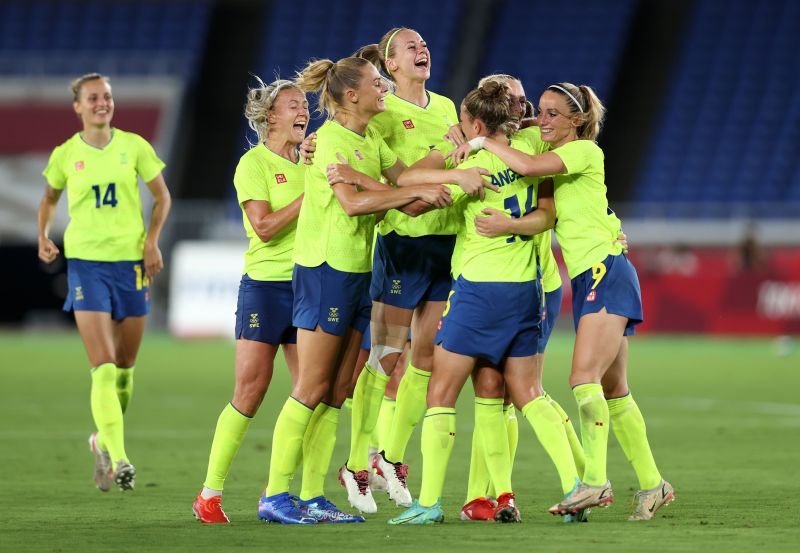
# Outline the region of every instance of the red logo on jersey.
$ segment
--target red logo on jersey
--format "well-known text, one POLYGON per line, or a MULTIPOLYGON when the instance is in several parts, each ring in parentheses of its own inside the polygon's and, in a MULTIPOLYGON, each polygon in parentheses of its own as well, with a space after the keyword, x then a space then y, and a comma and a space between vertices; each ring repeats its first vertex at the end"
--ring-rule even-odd
POLYGON ((587 296, 586 299, 587 302, 594 302, 596 299, 596 290, 591 290, 587 296))
POLYGON ((415 127, 411 119, 407 119, 402 121, 403 126, 407 129, 411 129, 415 128, 415 127))
POLYGON ((363 154, 357 149, 355 149, 354 152, 357 159, 362 160, 364 159, 363 154))
POLYGON ((84 161, 77 161, 74 166, 76 171, 80 171, 84 169, 85 167, 84 161))
POLYGON ((284 174, 282 174, 278 173, 280 174, 275 174, 275 176, 276 182, 279 184, 288 182, 284 174))

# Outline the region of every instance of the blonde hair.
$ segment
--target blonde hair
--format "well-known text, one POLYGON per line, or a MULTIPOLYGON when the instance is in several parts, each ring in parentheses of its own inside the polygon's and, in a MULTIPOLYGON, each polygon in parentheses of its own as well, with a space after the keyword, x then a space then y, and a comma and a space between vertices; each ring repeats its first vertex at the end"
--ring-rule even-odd
POLYGON ((393 79, 392 72, 386 67, 386 60, 390 58, 394 57, 395 51, 394 39, 397 34, 404 31, 409 31, 419 34, 416 30, 405 27, 394 27, 384 34, 379 43, 367 45, 357 50, 354 56, 365 59, 374 65, 385 74, 393 79))
POLYGON ((244 110, 244 114, 248 122, 249 127, 257 134, 259 143, 266 142, 269 131, 269 112, 272 110, 280 92, 287 89, 294 89, 302 92, 301 88, 294 82, 290 80, 278 79, 266 85, 259 77, 254 75, 254 77, 260 86, 248 89, 247 98, 244 110))
MULTIPOLYGON (((488 75, 480 79, 478 86, 485 84, 488 82, 493 81, 503 84, 513 81, 519 82, 521 86, 522 82, 520 78, 507 74, 498 73, 488 75)), ((531 101, 526 99, 526 108, 522 118, 526 119, 534 117, 535 109, 531 101)))
POLYGON ((367 60, 359 57, 348 57, 335 62, 328 59, 310 61, 303 70, 297 73, 296 84, 302 91, 317 93, 319 99, 317 113, 325 113, 329 120, 336 112, 336 108, 343 106, 344 93, 348 89, 357 89, 363 76, 363 69, 371 63, 367 60))
POLYGON ((605 116, 605 108, 591 87, 584 85, 577 86, 571 83, 563 82, 551 86, 546 89, 558 93, 565 97, 570 110, 570 114, 580 116, 584 121, 576 128, 576 134, 579 139, 596 140, 600 132, 605 116))
POLYGON ((83 85, 87 82, 95 80, 102 80, 110 85, 110 81, 108 77, 95 72, 85 74, 71 81, 70 88, 73 94, 73 101, 78 102, 80 98, 80 93, 83 85))
POLYGON ((480 118, 491 135, 501 131, 504 135, 510 135, 518 128, 512 116, 513 108, 511 95, 507 86, 503 83, 493 80, 488 80, 468 93, 463 102, 464 108, 473 119, 480 118))

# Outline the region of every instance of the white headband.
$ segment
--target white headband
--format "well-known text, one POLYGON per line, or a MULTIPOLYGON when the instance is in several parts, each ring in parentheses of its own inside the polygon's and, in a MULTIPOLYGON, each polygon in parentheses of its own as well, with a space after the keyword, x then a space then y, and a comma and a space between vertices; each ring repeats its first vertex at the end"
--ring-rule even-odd
POLYGON ((556 89, 562 92, 568 96, 576 105, 581 113, 585 112, 580 103, 569 91, 562 87, 558 85, 552 85, 548 88, 552 89, 556 89))

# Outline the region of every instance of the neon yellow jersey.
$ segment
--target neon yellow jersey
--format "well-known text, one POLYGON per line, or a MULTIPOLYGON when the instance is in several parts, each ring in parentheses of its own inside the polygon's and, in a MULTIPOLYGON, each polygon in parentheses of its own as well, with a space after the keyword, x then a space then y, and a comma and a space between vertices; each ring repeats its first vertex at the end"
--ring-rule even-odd
MULTIPOLYGON (((458 185, 450 185, 454 210, 461 210, 464 218, 463 235, 457 238, 456 249, 460 249, 460 260, 454 263, 453 272, 472 282, 525 282, 535 280, 537 275, 536 259, 533 240, 528 237, 504 235, 490 238, 479 235, 475 229, 475 217, 482 215, 483 208, 491 208, 503 211, 512 217, 519 217, 533 210, 536 204, 539 178, 519 176, 492 153, 482 149, 461 164, 459 168, 482 167, 492 172, 492 183, 500 187, 500 193, 487 189, 484 200, 467 196, 458 185)), ((529 152, 531 147, 525 142, 516 140, 511 142, 514 148, 529 152)))
POLYGON ((51 188, 60 190, 67 189, 69 220, 64 236, 64 257, 96 261, 134 261, 142 259, 145 233, 137 176, 148 183, 159 175, 165 166, 148 142, 139 135, 113 128, 110 142, 103 149, 88 145, 78 132, 52 152, 43 174, 51 188))
POLYGON ((238 203, 242 209, 243 224, 249 241, 249 247, 245 255, 244 273, 254 280, 265 281, 291 281, 294 264, 292 258, 297 222, 293 221, 267 242, 262 241, 255 232, 244 210, 244 203, 251 200, 268 202, 272 211, 280 210, 295 201, 304 191, 304 178, 306 167, 300 160, 296 163, 274 153, 261 142, 244 154, 238 163, 234 177, 238 203))
POLYGON ((326 168, 330 163, 339 163, 337 153, 341 154, 353 168, 377 180, 381 179, 382 171, 394 165, 398 158, 373 127, 367 127, 365 135, 361 135, 344 127, 333 119, 324 123, 317 132, 317 146, 312 165, 306 170, 305 185, 305 194, 298 221, 295 245, 294 262, 305 267, 316 267, 326 262, 336 270, 355 273, 371 272, 372 262, 371 256, 375 222, 374 214, 350 217, 345 212, 328 183, 326 168))
POLYGON ((609 216, 604 179, 604 154, 597 144, 589 140, 576 140, 551 150, 562 159, 568 174, 553 175, 556 213, 555 231, 570 277, 575 277, 610 255, 619 255, 623 249, 616 241, 620 227, 618 218, 609 216))
POLYGON ((542 140, 541 135, 541 129, 537 126, 530 126, 515 133, 513 137, 516 140, 524 141, 528 142, 532 150, 533 155, 537 155, 550 150, 550 144, 542 140))
MULTIPOLYGON (((429 101, 427 107, 421 107, 389 93, 385 98, 386 111, 378 114, 371 120, 370 125, 379 132, 389 146, 407 166, 425 157, 435 145, 441 141, 451 126, 459 122, 453 102, 446 97, 427 91, 429 101)), ((397 210, 389 210, 379 226, 379 232, 383 235, 393 231, 401 235, 415 237, 430 235, 446 235, 455 233, 458 225, 452 219, 447 210, 434 210, 416 217, 411 217, 397 210)))
POLYGON ((551 292, 562 286, 562 281, 554 254, 552 250, 552 240, 551 229, 534 236, 536 253, 542 273, 542 288, 545 293, 551 292))

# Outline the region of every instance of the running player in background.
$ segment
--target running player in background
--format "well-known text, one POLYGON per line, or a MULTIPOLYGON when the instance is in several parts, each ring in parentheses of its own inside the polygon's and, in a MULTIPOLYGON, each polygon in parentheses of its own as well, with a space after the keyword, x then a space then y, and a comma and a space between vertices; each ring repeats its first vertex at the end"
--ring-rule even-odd
POLYGON ((234 176, 234 183, 249 244, 239 291, 235 328, 236 346, 235 374, 236 380, 233 397, 218 418, 210 453, 207 475, 202 490, 193 503, 194 516, 204 523, 229 523, 221 505, 223 486, 232 462, 263 399, 272 377, 275 355, 281 346, 294 383, 297 370, 296 329, 292 324, 293 295, 291 281, 293 266, 292 258, 298 216, 302 202, 306 166, 300 162, 297 146, 304 139, 309 117, 308 103, 304 93, 292 80, 277 80, 267 85, 258 78, 259 86, 248 91, 245 113, 249 126, 257 135, 258 141, 240 160, 234 176))
MULTIPOLYGON (((547 88, 540 98, 539 119, 542 139, 551 144, 551 151, 535 157, 496 140, 473 140, 470 149, 484 148, 501 157, 517 173, 532 176, 552 175, 555 186, 554 194, 558 221, 555 230, 571 280, 576 337, 570 381, 579 410, 582 440, 587 463, 581 482, 550 510, 554 514, 569 514, 595 506, 608 506, 613 500, 613 493, 606 475, 608 425, 612 422, 615 435, 638 477, 640 488, 634 498, 635 508, 629 520, 650 520, 659 508, 674 499, 674 488, 659 474, 648 442, 643 417, 630 392, 627 381, 628 337, 643 319, 639 281, 634 267, 623 253, 623 246, 615 240, 619 230, 618 219, 609 217, 605 183, 603 153, 596 143, 605 110, 592 89, 586 85, 576 86, 570 83, 558 83, 547 88)), ((549 222, 536 211, 525 217, 513 220, 500 213, 492 213, 483 220, 481 231, 486 236, 541 232, 549 222)))
POLYGON ((294 256, 293 288, 294 294, 293 323, 297 328, 298 374, 291 393, 277 419, 274 430, 268 485, 259 503, 258 517, 263 520, 286 523, 363 522, 363 517, 343 513, 324 496, 324 480, 334 448, 340 408, 345 398, 363 333, 369 321, 370 304, 368 294, 371 271, 371 249, 376 213, 394 208, 432 205, 443 207, 450 204, 449 190, 441 185, 393 188, 376 180, 383 176, 393 183, 405 166, 368 125, 373 116, 385 110, 384 98, 388 89, 373 65, 364 59, 351 57, 337 61, 321 60, 311 62, 298 76, 297 82, 301 90, 318 92, 320 106, 329 118, 318 131, 317 150, 313 163, 306 171, 304 202, 299 215, 294 256), (329 183, 327 165, 344 161, 368 177, 358 181, 329 183), (290 482, 303 454, 302 490, 297 504, 288 493, 290 482))
POLYGON ((67 188, 70 221, 63 238, 67 261, 69 290, 64 309, 73 311, 91 366, 91 412, 98 430, 89 437, 90 448, 95 457, 94 481, 101 491, 108 491, 114 482, 122 490, 133 490, 136 471, 125 450, 123 417, 132 396, 134 367, 150 306, 149 283, 164 268, 158 240, 171 205, 171 198, 162 175, 164 164, 141 136, 111 127, 115 106, 108 78, 95 72, 72 81, 73 107, 84 128, 54 150, 43 173, 48 183, 38 211, 38 256, 44 263, 52 263, 60 251, 48 236, 60 195, 67 188), (145 231, 137 177, 141 177, 152 194, 154 201, 149 228, 145 231))

